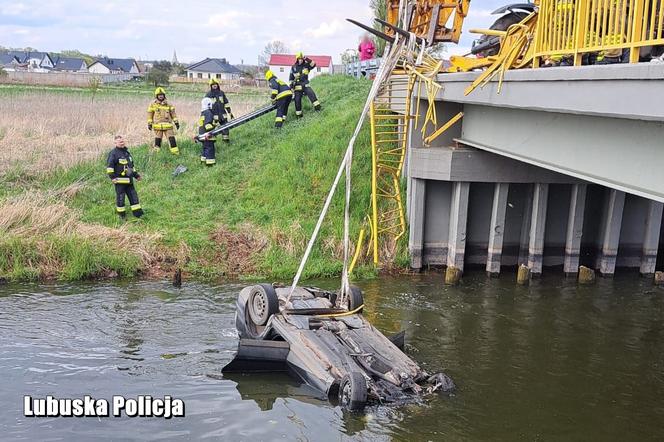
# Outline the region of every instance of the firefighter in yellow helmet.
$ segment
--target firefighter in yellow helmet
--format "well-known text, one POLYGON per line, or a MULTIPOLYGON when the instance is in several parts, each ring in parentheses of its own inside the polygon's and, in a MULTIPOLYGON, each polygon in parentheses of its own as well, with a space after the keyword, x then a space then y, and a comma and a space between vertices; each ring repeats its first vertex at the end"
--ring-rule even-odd
POLYGON ((316 111, 321 111, 321 105, 315 93, 309 84, 309 73, 316 67, 316 63, 308 57, 305 57, 301 51, 296 54, 296 60, 291 69, 289 78, 291 85, 291 87, 294 91, 294 96, 296 116, 298 118, 303 116, 302 107, 302 98, 304 94, 308 97, 316 111))
MULTIPOLYGON (((222 125, 234 118, 228 98, 222 90, 220 83, 216 78, 213 78, 209 80, 210 91, 204 96, 213 100, 212 111, 216 122, 222 125)), ((228 129, 221 132, 223 142, 230 142, 228 129)))
POLYGON ((154 145, 154 150, 160 150, 162 139, 165 135, 168 138, 170 146, 170 152, 175 155, 179 155, 179 150, 177 145, 173 128, 179 129, 180 125, 175 111, 175 107, 167 102, 165 90, 161 87, 157 87, 154 92, 155 100, 148 106, 147 114, 148 130, 153 131, 155 136, 154 145))
POLYGON ((283 81, 277 78, 271 70, 267 70, 265 77, 271 90, 271 97, 273 104, 277 105, 275 123, 275 127, 281 128, 287 116, 288 108, 292 99, 293 93, 290 87, 283 81))

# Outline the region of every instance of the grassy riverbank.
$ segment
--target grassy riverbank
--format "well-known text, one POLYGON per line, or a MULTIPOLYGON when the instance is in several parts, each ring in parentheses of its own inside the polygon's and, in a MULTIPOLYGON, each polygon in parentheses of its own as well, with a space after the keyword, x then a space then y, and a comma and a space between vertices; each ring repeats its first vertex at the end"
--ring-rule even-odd
MULTIPOLYGON (((206 278, 226 277, 288 279, 294 274, 362 108, 370 82, 339 76, 316 79, 313 84, 325 108, 318 114, 305 105, 305 118, 296 122, 293 114, 281 131, 274 130, 272 116, 262 118, 231 131, 232 144, 218 146, 218 166, 206 169, 199 162, 199 147, 184 137, 180 141, 182 156, 173 158, 167 151, 152 155, 146 145, 130 148, 144 179, 136 186, 147 215, 142 219, 121 223, 114 213, 114 192, 104 173, 103 158, 82 162, 36 177, 12 172, 1 178, 0 208, 6 216, 0 220, 0 277, 11 279, 57 278, 76 279, 103 276, 161 275, 181 266, 191 276, 206 278), (171 174, 179 163, 189 170, 175 178, 171 174)), ((332 205, 306 270, 305 277, 333 276, 341 271, 343 219, 343 183, 332 205)), ((356 236, 369 207, 370 183, 370 133, 365 127, 357 141, 353 175, 352 234, 356 236)), ((370 267, 359 267, 359 274, 371 274, 370 267)), ((113 140, 109 135, 109 150, 113 140)))

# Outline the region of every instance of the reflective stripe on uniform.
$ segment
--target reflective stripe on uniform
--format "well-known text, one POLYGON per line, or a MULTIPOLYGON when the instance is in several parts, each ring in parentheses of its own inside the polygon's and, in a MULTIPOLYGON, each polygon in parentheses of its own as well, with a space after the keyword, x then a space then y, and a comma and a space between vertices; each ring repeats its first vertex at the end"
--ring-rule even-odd
POLYGON ((291 90, 287 90, 280 93, 276 96, 276 99, 280 99, 285 97, 288 96, 292 96, 293 92, 291 90))
POLYGON ((307 68, 303 69, 302 73, 305 75, 308 75, 309 73, 309 69, 305 69, 307 68))
POLYGON ((141 205, 140 204, 130 205, 132 211, 140 210, 141 209, 141 205))
POLYGON ((205 162, 207 164, 215 164, 216 162, 216 160, 214 159, 206 159, 205 162))
POLYGON ((116 180, 116 184, 130 184, 131 181, 130 178, 126 178, 127 177, 123 178, 117 178, 116 180))
POLYGON ((275 120, 275 122, 282 122, 284 121, 282 117, 276 117, 275 120))
POLYGON ((205 162, 206 158, 205 156, 201 156, 200 159, 201 162, 205 162))
POLYGON ((299 91, 303 90, 303 86, 301 85, 297 85, 296 87, 295 85, 295 90, 298 91, 299 91))
POLYGON ((116 207, 116 211, 119 213, 123 213, 126 212, 126 208, 124 206, 122 207, 116 207))
POLYGON ((225 108, 230 108, 231 107, 229 103, 227 103, 226 105, 225 103, 225 108))
POLYGON ((303 112, 301 111, 296 111, 296 115, 299 116, 303 114, 303 112))
POLYGON ((156 130, 166 130, 174 128, 172 123, 156 123, 154 124, 153 125, 153 129, 156 130))
POLYGON ((106 169, 106 173, 109 174, 115 173, 114 172, 114 168, 110 167, 107 167, 106 169))
POLYGON ((313 106, 317 106, 320 105, 320 102, 317 100, 313 102, 313 106))
POLYGON ((179 153, 179 149, 177 146, 175 147, 170 148, 170 152, 174 154, 178 154, 179 153))
MULTIPOLYGON (((214 128, 214 125, 210 124, 206 124, 205 127, 206 130, 210 130, 214 128)), ((218 117, 217 118, 218 120, 218 117)))

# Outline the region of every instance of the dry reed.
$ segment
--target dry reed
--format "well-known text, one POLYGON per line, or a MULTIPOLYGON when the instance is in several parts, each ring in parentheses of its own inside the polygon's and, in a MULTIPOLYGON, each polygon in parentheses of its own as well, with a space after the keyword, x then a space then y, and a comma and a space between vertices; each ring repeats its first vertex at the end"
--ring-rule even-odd
MULTIPOLYGON (((78 163, 95 159, 113 146, 113 134, 123 134, 131 147, 152 142, 152 134, 147 129, 146 109, 150 99, 144 95, 131 95, 127 93, 101 92, 93 101, 90 94, 61 93, 47 90, 28 90, 0 97, 0 176, 13 167, 19 167, 22 171, 31 175, 46 173, 62 167, 67 168, 78 163)), ((175 106, 182 125, 179 135, 188 137, 194 134, 200 110, 199 100, 194 96, 177 96, 171 101, 175 106)), ((239 95, 231 97, 234 115, 238 116, 248 112, 265 101, 263 97, 239 95)))

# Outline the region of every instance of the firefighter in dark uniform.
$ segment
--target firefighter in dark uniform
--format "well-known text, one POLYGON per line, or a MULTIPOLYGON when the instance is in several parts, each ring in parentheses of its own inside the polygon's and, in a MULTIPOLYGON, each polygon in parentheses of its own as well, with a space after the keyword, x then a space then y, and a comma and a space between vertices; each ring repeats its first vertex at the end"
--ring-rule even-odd
MULTIPOLYGON (((212 98, 206 97, 201 100, 201 114, 198 123, 199 131, 199 135, 205 134, 219 125, 218 120, 216 120, 213 111, 214 102, 212 98)), ((202 151, 200 159, 202 163, 208 166, 212 166, 216 164, 216 157, 215 146, 216 136, 207 136, 205 140, 202 141, 202 151)))
POLYGON ((179 130, 179 122, 175 111, 175 107, 168 103, 166 99, 165 90, 161 87, 157 87, 154 92, 155 100, 149 106, 147 112, 148 116, 147 120, 148 126, 148 130, 153 131, 155 136, 154 145, 155 150, 160 150, 163 136, 167 136, 170 146, 170 152, 174 155, 179 155, 179 149, 176 142, 175 134, 173 130, 173 126, 179 130))
POLYGON ((271 89, 271 98, 273 103, 277 106, 275 122, 275 127, 278 128, 282 127, 283 123, 287 118, 288 108, 292 99, 293 93, 290 87, 283 81, 277 78, 271 70, 267 70, 265 77, 271 89))
MULTIPOLYGON (((219 81, 215 78, 209 79, 210 90, 206 95, 207 98, 211 98, 213 101, 212 112, 216 121, 222 125, 234 118, 228 99, 225 93, 221 90, 219 81)), ((229 131, 225 129, 222 133, 222 141, 229 142, 229 131)))
POLYGON ((310 100, 315 110, 320 112, 321 108, 321 105, 309 83, 309 74, 316 66, 315 62, 309 58, 304 56, 302 52, 298 52, 296 55, 296 61, 291 69, 289 78, 291 85, 291 87, 294 91, 294 96, 296 115, 298 118, 303 116, 302 107, 302 98, 305 94, 310 100))
POLYGON ((125 196, 129 199, 130 207, 132 214, 138 218, 143 215, 143 211, 139 202, 138 196, 134 186, 134 180, 140 181, 141 177, 134 166, 133 158, 126 147, 125 142, 122 136, 116 134, 115 139, 115 148, 108 154, 106 173, 114 184, 116 195, 116 211, 121 219, 126 219, 125 196))

